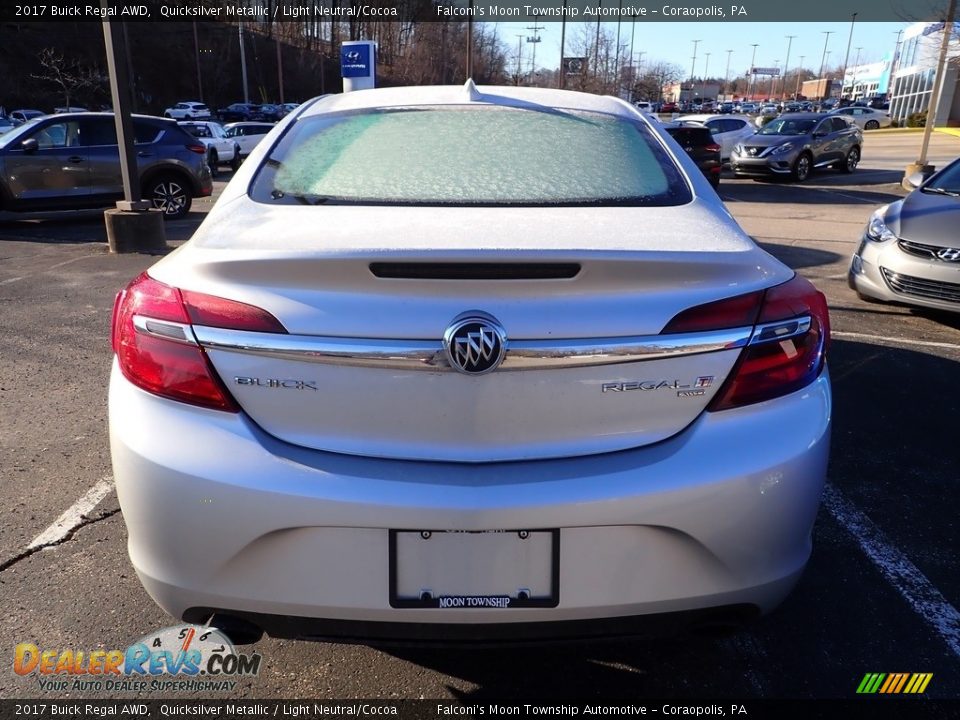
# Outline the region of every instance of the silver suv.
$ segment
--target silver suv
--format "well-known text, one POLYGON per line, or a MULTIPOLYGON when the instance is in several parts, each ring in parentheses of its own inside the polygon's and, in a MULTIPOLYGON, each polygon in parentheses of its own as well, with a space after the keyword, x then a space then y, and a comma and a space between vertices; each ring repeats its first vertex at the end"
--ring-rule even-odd
MULTIPOLYGON (((70 113, 31 120, 0 137, 0 210, 13 211, 62 210, 106 206, 123 197, 122 182, 114 116, 110 113, 70 113)), ((167 219, 181 218, 189 211, 194 197, 209 196, 212 192, 211 172, 206 162, 207 148, 171 120, 146 116, 133 116, 138 170, 143 197, 165 213, 167 219)))
POLYGON ((840 116, 826 116, 815 113, 793 113, 782 115, 763 126, 757 133, 735 146, 731 155, 731 167, 737 177, 776 176, 789 177, 796 181, 805 181, 814 168, 833 166, 845 172, 854 172, 860 160, 863 138, 861 130, 840 116))

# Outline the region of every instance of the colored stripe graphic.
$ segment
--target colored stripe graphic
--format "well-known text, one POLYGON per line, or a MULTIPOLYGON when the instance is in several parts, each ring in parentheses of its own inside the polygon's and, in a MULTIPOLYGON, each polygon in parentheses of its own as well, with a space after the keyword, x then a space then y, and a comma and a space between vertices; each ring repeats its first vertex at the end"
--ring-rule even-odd
POLYGON ((866 673, 855 691, 859 694, 918 694, 924 692, 932 679, 933 673, 866 673))

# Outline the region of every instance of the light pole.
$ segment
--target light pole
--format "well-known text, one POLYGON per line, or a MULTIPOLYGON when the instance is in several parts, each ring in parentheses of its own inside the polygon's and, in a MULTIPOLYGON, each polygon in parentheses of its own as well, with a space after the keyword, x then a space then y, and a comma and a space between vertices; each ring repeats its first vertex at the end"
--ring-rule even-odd
POLYGON ((754 69, 756 51, 759 44, 752 44, 753 50, 750 66, 749 98, 752 102, 753 98, 755 75, 753 71, 754 69))
POLYGON ((795 92, 794 94, 795 100, 799 94, 801 82, 801 75, 803 68, 803 62, 806 56, 800 55, 800 62, 798 67, 796 83, 795 92))
POLYGON ((843 81, 841 85, 841 95, 842 97, 843 86, 843 82, 845 82, 847 68, 848 64, 853 31, 856 17, 858 13, 854 12, 852 14, 850 30, 848 38, 848 43, 843 68, 843 81))
MULTIPOLYGON (((830 35, 835 33, 832 31, 822 31, 825 36, 825 43, 818 79, 822 85, 823 82, 823 76, 827 53, 827 47, 830 35)), ((829 96, 829 92, 823 92, 822 90, 820 99, 823 100, 829 96)), ((822 89, 827 87, 823 84, 822 89)))
POLYGON ((516 75, 516 84, 518 87, 521 83, 520 79, 521 77, 521 70, 522 48, 523 38, 526 36, 522 34, 517 34, 518 42, 517 64, 516 75))
MULTIPOLYGON (((693 53, 691 70, 690 83, 690 96, 689 101, 693 99, 694 80, 695 74, 695 65, 697 53, 697 46, 702 40, 693 40, 693 53)), ((681 92, 681 100, 682 98, 682 90, 681 92)))
POLYGON ((724 85, 724 93, 725 101, 729 100, 728 96, 729 94, 729 78, 730 60, 733 50, 726 50, 728 57, 726 67, 724 85))
POLYGON ((893 77, 895 72, 899 65, 901 38, 903 31, 903 29, 896 31, 897 37, 894 56, 891 64, 890 77, 890 82, 892 83, 894 79, 893 77))
POLYGON ((706 87, 707 77, 709 65, 709 59, 711 53, 707 52, 705 55, 705 65, 704 76, 702 80, 701 93, 701 101, 705 100, 706 91, 705 93, 706 87))
POLYGON ((566 68, 564 64, 565 40, 567 0, 563 0, 562 15, 560 54, 559 89, 565 89, 566 68))
MULTIPOLYGON (((776 80, 777 74, 772 74, 768 93, 769 97, 768 99, 772 102, 773 98, 775 95, 774 91, 775 87, 776 80)), ((774 59, 774 68, 779 70, 779 59, 774 59)))
POLYGON ((786 37, 788 40, 788 46, 784 68, 783 81, 781 89, 781 100, 785 100, 786 90, 786 77, 789 70, 789 62, 792 40, 798 36, 791 35, 786 37))
POLYGON ((856 78, 857 72, 859 65, 860 54, 863 48, 863 47, 856 48, 857 52, 855 63, 851 80, 850 99, 856 101, 856 78))

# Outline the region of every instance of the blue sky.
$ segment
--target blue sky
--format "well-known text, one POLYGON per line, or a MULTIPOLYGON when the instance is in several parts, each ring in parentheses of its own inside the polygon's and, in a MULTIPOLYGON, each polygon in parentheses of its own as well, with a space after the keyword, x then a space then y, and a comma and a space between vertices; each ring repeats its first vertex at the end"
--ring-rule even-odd
MULTIPOLYGON (((742 74, 750 65, 754 42, 757 44, 755 66, 772 68, 777 60, 781 71, 787 56, 788 35, 795 35, 790 50, 790 68, 796 68, 803 56, 803 67, 819 72, 826 37, 823 31, 832 31, 827 42, 827 67, 843 66, 851 24, 812 22, 803 23, 696 22, 637 22, 632 46, 635 54, 645 52, 641 62, 666 61, 682 65, 686 75, 690 75, 694 46, 692 40, 697 40, 695 76, 724 77, 726 70, 727 50, 733 50, 730 56, 730 77, 742 74)), ((879 61, 894 49, 898 31, 907 27, 909 23, 895 22, 854 23, 849 64, 854 65, 860 47, 860 64, 879 61)), ((536 52, 537 67, 558 67, 560 54, 561 22, 542 22, 536 52)), ((534 33, 526 28, 533 25, 532 21, 516 23, 496 23, 498 34, 515 55, 519 34, 525 37, 534 33)), ((567 22, 567 56, 572 54, 571 38, 585 25, 595 33, 596 22, 567 22)), ((623 21, 620 27, 620 43, 629 46, 631 39, 631 22, 623 21)), ((527 70, 533 44, 523 42, 523 65, 527 70)), ((617 22, 601 24, 608 31, 617 34, 617 22)))

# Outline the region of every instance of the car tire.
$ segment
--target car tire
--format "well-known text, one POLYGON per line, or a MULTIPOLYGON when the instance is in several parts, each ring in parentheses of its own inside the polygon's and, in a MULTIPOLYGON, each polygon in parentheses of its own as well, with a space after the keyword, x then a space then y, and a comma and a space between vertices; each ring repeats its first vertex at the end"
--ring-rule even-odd
POLYGON ((237 171, 242 163, 242 159, 240 153, 240 147, 236 144, 234 147, 234 155, 231 161, 230 166, 233 171, 237 171))
POLYGON ((879 122, 875 120, 870 120, 865 123, 864 130, 874 130, 879 129, 879 122))
POLYGON ((795 162, 791 173, 792 179, 797 182, 803 182, 809 177, 812 166, 812 159, 808 152, 800 155, 795 162))
POLYGON ((167 118, 171 119, 174 117, 168 112, 164 112, 164 117, 167 118))
POLYGON ((846 173, 850 173, 854 172, 860 160, 860 148, 855 146, 849 150, 841 165, 841 170, 846 173))
POLYGON ((143 197, 150 202, 153 207, 164 211, 164 220, 175 220, 184 217, 190 210, 192 203, 192 199, 189 182, 183 176, 172 173, 163 173, 152 178, 144 184, 143 197))
POLYGON ((211 148, 208 154, 208 164, 210 168, 211 173, 211 177, 217 177, 219 173, 219 158, 216 150, 211 148))

